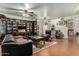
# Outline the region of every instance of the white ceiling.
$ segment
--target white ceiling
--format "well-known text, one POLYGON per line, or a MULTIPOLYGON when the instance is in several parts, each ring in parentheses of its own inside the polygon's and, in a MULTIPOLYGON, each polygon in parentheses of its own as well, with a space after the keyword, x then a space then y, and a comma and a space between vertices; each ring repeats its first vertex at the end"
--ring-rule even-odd
MULTIPOLYGON (((29 8, 28 11, 34 11, 38 16, 39 17, 46 17, 46 16, 51 19, 58 17, 68 16, 73 15, 79 14, 79 4, 77 3, 28 3, 29 7, 28 5, 29 8)), ((0 3, 0 13, 10 14, 13 15, 17 15, 18 16, 22 14, 24 12, 22 10, 26 9, 27 11, 26 4, 24 3, 0 3), (10 10, 13 9, 15 10, 10 10)))

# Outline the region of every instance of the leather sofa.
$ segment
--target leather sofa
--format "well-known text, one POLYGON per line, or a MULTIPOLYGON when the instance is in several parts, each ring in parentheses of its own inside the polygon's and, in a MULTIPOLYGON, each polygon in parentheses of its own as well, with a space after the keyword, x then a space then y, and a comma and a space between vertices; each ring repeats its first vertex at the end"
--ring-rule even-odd
POLYGON ((23 42, 16 42, 16 39, 11 35, 6 35, 2 43, 1 44, 2 56, 32 56, 33 49, 32 48, 32 41, 31 40, 27 40, 23 42))

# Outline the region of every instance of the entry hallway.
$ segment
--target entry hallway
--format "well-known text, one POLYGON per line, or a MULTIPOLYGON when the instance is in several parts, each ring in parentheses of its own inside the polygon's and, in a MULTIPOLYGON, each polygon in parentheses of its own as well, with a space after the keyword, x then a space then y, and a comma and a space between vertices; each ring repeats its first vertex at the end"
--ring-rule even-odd
POLYGON ((57 43, 49 47, 38 52, 33 54, 35 56, 79 56, 79 37, 75 38, 77 39, 67 39, 69 40, 65 39, 59 39, 55 40, 56 42, 57 43))

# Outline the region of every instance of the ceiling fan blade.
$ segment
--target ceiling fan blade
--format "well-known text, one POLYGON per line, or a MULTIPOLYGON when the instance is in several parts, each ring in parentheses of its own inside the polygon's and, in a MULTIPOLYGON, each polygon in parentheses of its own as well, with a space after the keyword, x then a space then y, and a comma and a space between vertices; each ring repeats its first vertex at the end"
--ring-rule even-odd
POLYGON ((19 9, 13 8, 4 8, 6 7, 2 8, 3 9, 9 10, 20 11, 25 11, 23 9, 19 9))
POLYGON ((18 9, 12 8, 8 8, 6 9, 12 10, 23 11, 25 10, 22 9, 18 9))
POLYGON ((17 14, 23 14, 24 11, 21 11, 13 10, 2 8, 0 8, 0 10, 6 13, 17 14))

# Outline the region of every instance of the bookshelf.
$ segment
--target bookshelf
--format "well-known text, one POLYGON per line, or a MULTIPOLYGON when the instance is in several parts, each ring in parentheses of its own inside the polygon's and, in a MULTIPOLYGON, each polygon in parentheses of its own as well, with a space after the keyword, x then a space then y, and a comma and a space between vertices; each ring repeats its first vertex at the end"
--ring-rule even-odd
POLYGON ((1 19, 2 22, 5 29, 5 33, 6 32, 5 34, 18 34, 18 33, 25 34, 30 36, 33 35, 37 35, 37 21, 34 21, 22 20, 9 18, 5 18, 7 19, 1 19))
POLYGON ((35 21, 27 21, 26 26, 26 30, 28 35, 37 35, 37 22, 35 21))
POLYGON ((73 19, 69 19, 67 22, 68 32, 68 37, 69 39, 73 39, 74 37, 74 24, 73 19))
POLYGON ((17 24, 16 20, 8 18, 6 20, 6 34, 12 34, 17 32, 17 24))
POLYGON ((24 35, 25 33, 26 35, 26 21, 22 20, 18 20, 17 25, 17 29, 18 27, 17 32, 24 35))

